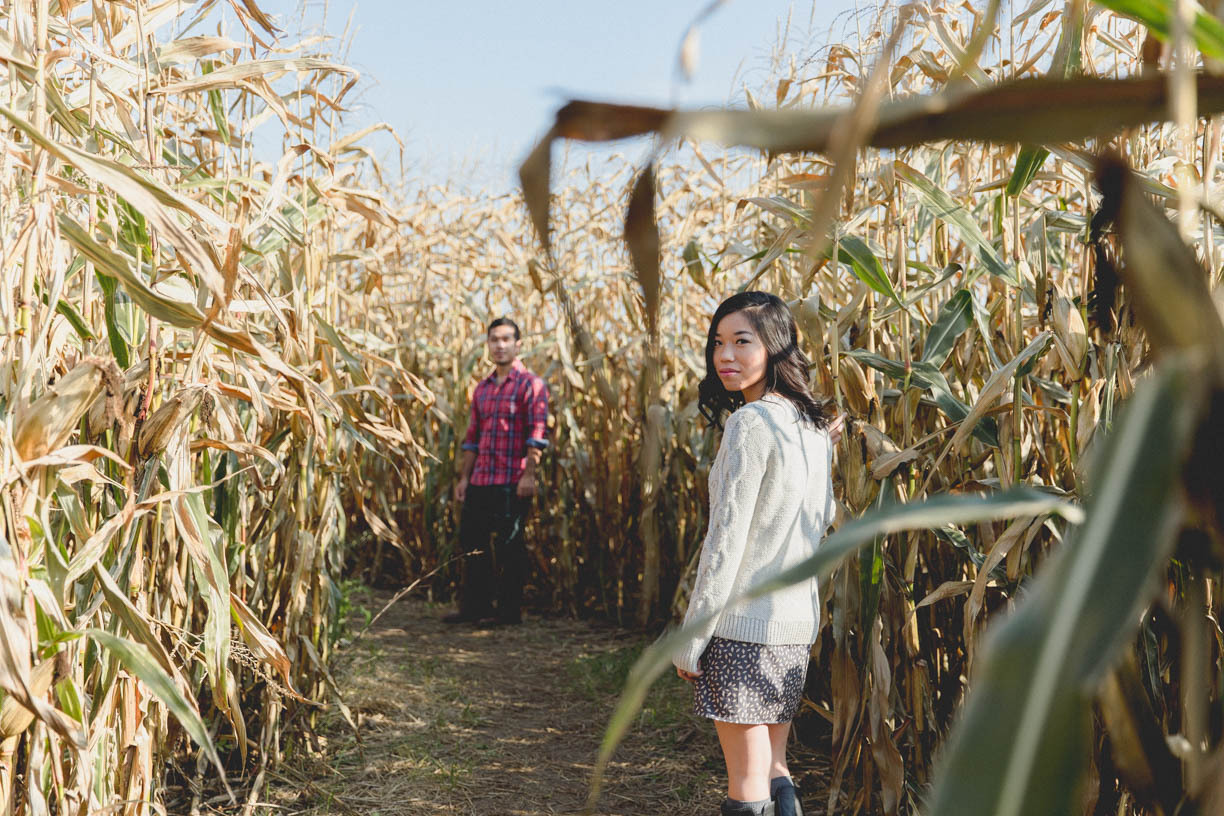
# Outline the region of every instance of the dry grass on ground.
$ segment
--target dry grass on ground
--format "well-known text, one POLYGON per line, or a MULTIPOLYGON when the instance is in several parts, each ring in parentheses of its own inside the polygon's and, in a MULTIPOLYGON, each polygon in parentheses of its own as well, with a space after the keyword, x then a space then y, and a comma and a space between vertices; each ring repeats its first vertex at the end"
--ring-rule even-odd
MULTIPOLYGON (((360 640, 339 653, 337 679, 361 728, 361 743, 335 711, 324 718, 320 738, 323 754, 290 759, 266 797, 272 812, 304 814, 340 813, 517 816, 578 813, 584 805, 596 750, 626 672, 648 639, 642 635, 591 622, 530 617, 524 625, 483 630, 442 625, 438 619, 444 608, 407 598, 394 605, 360 640)), ((615 755, 596 813, 622 816, 714 814, 723 795, 724 771, 712 724, 691 714, 691 696, 678 678, 667 677, 655 685, 633 731, 615 755)), ((390 598, 387 594, 361 591, 349 621, 355 631, 390 598)), ((821 787, 795 770, 815 800, 821 787)), ((812 769, 811 758, 794 763, 812 769)))

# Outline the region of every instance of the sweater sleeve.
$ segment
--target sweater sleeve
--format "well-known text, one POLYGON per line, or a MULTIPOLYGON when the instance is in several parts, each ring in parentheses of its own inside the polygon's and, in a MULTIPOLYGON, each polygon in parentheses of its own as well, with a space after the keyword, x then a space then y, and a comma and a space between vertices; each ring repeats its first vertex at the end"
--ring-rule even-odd
POLYGON ((827 534, 835 520, 836 506, 832 482, 833 456, 834 452, 832 442, 826 431, 826 443, 828 452, 825 482, 826 491, 825 528, 821 534, 827 534))
POLYGON ((708 618, 673 654, 673 663, 680 669, 694 673, 699 671, 698 663, 715 630, 719 615, 731 597, 731 592, 747 546, 755 505, 764 476, 771 442, 767 437, 763 420, 753 412, 740 409, 728 419, 720 448, 710 473, 710 521, 699 562, 697 576, 684 621, 686 625, 708 618))

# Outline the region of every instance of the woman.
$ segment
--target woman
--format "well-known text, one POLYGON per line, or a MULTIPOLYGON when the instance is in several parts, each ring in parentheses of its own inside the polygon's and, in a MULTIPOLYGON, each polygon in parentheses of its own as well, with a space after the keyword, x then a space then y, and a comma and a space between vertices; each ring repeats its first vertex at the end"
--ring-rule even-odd
POLYGON ((737 294, 722 302, 711 320, 706 348, 706 375, 698 390, 701 413, 717 425, 728 411, 722 442, 710 474, 710 521, 685 622, 710 619, 672 658, 679 675, 694 684, 696 713, 714 720, 728 771, 728 792, 720 810, 723 816, 801 814, 797 792, 790 778, 785 751, 790 725, 801 699, 810 650, 818 631, 820 610, 816 578, 724 610, 729 599, 813 555, 831 521, 834 507, 830 474, 833 443, 840 434, 840 418, 831 424, 827 404, 810 394, 807 361, 798 346, 797 328, 786 304, 774 295, 756 291, 737 294))

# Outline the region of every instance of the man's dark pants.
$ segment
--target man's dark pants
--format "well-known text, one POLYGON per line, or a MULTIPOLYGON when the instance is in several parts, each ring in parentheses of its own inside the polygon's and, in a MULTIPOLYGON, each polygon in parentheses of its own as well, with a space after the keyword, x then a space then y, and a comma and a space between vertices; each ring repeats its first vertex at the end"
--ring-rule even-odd
POLYGON ((502 620, 515 622, 521 619, 522 593, 527 574, 528 561, 523 532, 524 523, 531 500, 516 496, 516 483, 506 485, 468 485, 463 505, 460 528, 460 546, 463 553, 480 550, 480 554, 464 556, 460 611, 464 617, 479 618, 496 616, 502 620))

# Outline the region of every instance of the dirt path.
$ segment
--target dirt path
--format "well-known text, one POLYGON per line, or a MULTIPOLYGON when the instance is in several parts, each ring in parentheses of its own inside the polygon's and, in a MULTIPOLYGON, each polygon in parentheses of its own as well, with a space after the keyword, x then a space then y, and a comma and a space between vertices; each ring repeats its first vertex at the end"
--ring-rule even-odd
MULTIPOLYGON (((588 622, 531 618, 519 626, 484 629, 444 625, 437 620, 444 609, 408 598, 397 603, 355 644, 340 653, 338 681, 361 728, 361 745, 337 714, 325 719, 322 736, 323 755, 290 760, 268 797, 279 813, 330 813, 519 816, 579 813, 584 805, 597 748, 626 673, 647 640, 640 635, 588 622)), ((716 814, 723 794, 724 772, 712 724, 691 715, 691 695, 681 680, 671 675, 655 685, 632 732, 619 749, 608 772, 596 812, 613 816, 716 814)), ((388 594, 358 594, 357 629, 362 623, 361 611, 381 608, 388 594)))

